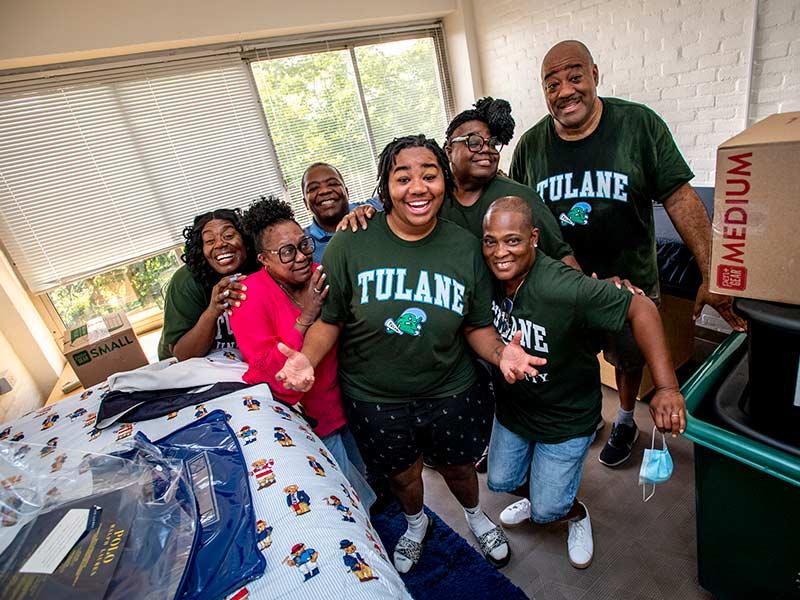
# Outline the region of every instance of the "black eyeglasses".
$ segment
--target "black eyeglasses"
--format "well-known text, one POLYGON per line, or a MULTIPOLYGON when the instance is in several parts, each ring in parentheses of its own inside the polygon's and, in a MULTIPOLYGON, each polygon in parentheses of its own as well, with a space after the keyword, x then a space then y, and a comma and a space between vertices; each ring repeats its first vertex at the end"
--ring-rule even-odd
POLYGON ((288 244, 281 247, 277 250, 267 249, 263 251, 278 255, 280 262, 285 263, 290 263, 294 261, 299 250, 305 256, 312 255, 315 249, 315 240, 310 236, 304 236, 297 245, 292 244, 288 244))
POLYGON ((495 135, 487 139, 476 133, 475 133, 450 139, 450 143, 459 142, 464 142, 469 150, 474 153, 478 152, 486 145, 491 149, 499 153, 504 146, 495 135))

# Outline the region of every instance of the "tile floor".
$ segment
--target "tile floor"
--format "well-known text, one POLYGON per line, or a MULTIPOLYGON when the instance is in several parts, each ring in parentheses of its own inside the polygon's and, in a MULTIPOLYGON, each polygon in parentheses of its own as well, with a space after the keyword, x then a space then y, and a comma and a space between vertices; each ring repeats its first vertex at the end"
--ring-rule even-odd
MULTIPOLYGON (((646 404, 637 403, 636 420, 642 433, 629 463, 613 470, 599 464, 597 457, 610 432, 610 425, 617 408, 616 392, 604 387, 604 417, 607 423, 591 447, 579 496, 587 504, 592 520, 595 542, 594 562, 587 570, 575 570, 567 560, 566 525, 536 526, 526 524, 507 531, 512 550, 512 561, 501 571, 531 598, 538 600, 712 600, 712 596, 697 584, 693 444, 685 439, 667 440, 674 463, 674 473, 670 481, 657 489, 654 498, 643 504, 638 474, 643 449, 650 441, 652 422, 646 404)), ((469 531, 460 508, 437 472, 425 468, 426 504, 460 534, 477 546, 469 531)), ((479 475, 482 506, 492 519, 496 520, 501 510, 517 498, 491 492, 486 488, 485 475, 479 475)))

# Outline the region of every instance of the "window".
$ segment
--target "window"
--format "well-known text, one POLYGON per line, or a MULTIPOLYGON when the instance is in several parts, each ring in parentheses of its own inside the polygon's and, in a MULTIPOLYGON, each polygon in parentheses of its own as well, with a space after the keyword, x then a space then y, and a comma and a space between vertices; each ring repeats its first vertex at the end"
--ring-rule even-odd
POLYGON ((282 193, 283 184, 247 67, 238 54, 160 64, 151 64, 54 77, 0 87, 0 239, 32 293, 40 293, 164 251, 182 243, 181 231, 196 215, 214 208, 245 206, 260 194, 282 193))
POLYGON ((371 197, 376 184, 377 159, 380 152, 391 139, 403 135, 423 133, 442 142, 448 119, 449 108, 439 69, 439 63, 434 36, 349 46, 342 49, 320 51, 274 58, 268 53, 258 51, 251 65, 283 174, 300 220, 309 221, 310 216, 302 205, 301 177, 306 167, 316 161, 329 162, 341 170, 353 201, 362 201, 371 197))
POLYGON ((177 252, 172 250, 100 274, 52 289, 47 294, 54 308, 67 330, 77 326, 94 316, 119 311, 125 311, 133 323, 157 315, 163 310, 164 302, 163 291, 168 281, 181 264, 177 252))
POLYGON ((183 242, 181 231, 198 214, 214 208, 242 208, 261 195, 275 194, 291 201, 302 225, 312 218, 303 205, 299 179, 310 162, 328 161, 342 170, 353 200, 367 200, 374 192, 378 153, 394 136, 423 133, 441 140, 453 107, 446 75, 441 27, 436 23, 282 39, 189 54, 135 58, 120 62, 102 61, 77 67, 55 66, 47 70, 0 74, 0 242, 30 291, 41 297, 50 316, 68 327, 95 315, 118 310, 128 310, 132 319, 160 312, 162 287, 181 264, 174 249, 183 242))

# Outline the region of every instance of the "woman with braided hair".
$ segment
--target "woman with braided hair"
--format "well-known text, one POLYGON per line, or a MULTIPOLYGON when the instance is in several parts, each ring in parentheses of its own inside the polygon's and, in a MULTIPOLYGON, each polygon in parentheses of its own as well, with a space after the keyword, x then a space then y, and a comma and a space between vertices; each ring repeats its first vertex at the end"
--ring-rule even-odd
POLYGON ((497 198, 511 196, 522 197, 530 205, 540 230, 539 251, 555 259, 577 268, 571 249, 563 240, 558 224, 535 190, 514 181, 498 172, 500 152, 513 138, 515 122, 511 114, 511 105, 505 100, 486 97, 478 100, 473 107, 456 115, 447 128, 445 148, 456 183, 455 194, 443 205, 441 216, 461 225, 478 237, 482 237, 482 221, 489 207, 497 198))
POLYGON ((258 267, 251 238, 243 232, 239 209, 217 209, 197 216, 182 232, 186 242, 181 260, 186 264, 179 268, 172 277, 165 292, 164 324, 158 348, 158 354, 160 361, 173 356, 181 360, 204 356, 211 350, 236 348, 235 341, 228 323, 229 310, 245 299, 246 284, 242 281, 258 267))
MULTIPOLYGON (((513 138, 515 122, 511 114, 511 106, 506 100, 485 97, 478 100, 471 108, 456 115, 447 127, 444 147, 454 180, 453 193, 446 198, 442 206, 440 216, 461 226, 480 239, 482 235, 482 221, 491 203, 500 197, 511 196, 521 197, 530 204, 536 222, 540 224, 539 251, 578 269, 571 247, 564 242, 557 222, 534 189, 516 182, 498 172, 500 152, 513 138)), ((345 216, 337 229, 356 228, 360 224, 365 230, 368 226, 366 221, 376 213, 375 207, 364 207, 356 210, 345 216)))
POLYGON ((393 562, 400 573, 408 572, 419 559, 431 521, 423 511, 422 455, 432 459, 464 511, 466 519, 488 561, 499 567, 508 562, 510 554, 505 534, 480 509, 477 477, 473 465, 487 443, 492 407, 476 390, 476 374, 469 348, 499 369, 510 383, 534 374, 543 361, 524 353, 517 337, 505 346, 492 325, 490 276, 483 261, 478 239, 457 225, 438 217, 442 205, 455 187, 445 153, 435 141, 420 135, 398 138, 389 143, 380 155, 378 192, 386 211, 377 214, 366 231, 336 233, 322 258, 330 289, 319 319, 308 329, 300 352, 279 344, 279 348, 288 359, 276 378, 291 390, 305 391, 312 386, 324 358, 338 342, 339 378, 348 422, 371 473, 385 475, 406 516, 408 527, 394 550, 393 562))

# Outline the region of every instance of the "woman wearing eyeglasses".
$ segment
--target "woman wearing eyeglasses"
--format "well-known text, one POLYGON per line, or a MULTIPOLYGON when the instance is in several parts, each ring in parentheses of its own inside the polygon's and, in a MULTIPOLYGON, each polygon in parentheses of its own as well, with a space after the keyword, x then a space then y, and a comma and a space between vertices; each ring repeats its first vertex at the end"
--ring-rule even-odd
POLYGON ((292 405, 301 401, 306 414, 317 421, 314 429, 340 464, 367 507, 374 498, 374 494, 350 468, 348 461, 360 467, 363 463, 357 453, 357 447, 347 429, 338 380, 336 348, 332 348, 322 359, 318 367, 314 384, 305 394, 287 389, 274 378, 286 359, 276 348, 279 342, 298 350, 302 347, 306 332, 319 316, 322 304, 329 290, 322 267, 313 263, 314 240, 303 231, 294 219, 293 211, 287 203, 271 196, 252 203, 242 218, 243 229, 253 237, 258 260, 263 268, 247 278, 247 300, 231 313, 230 322, 239 348, 249 367, 243 378, 246 383, 268 383, 275 397, 292 405))
POLYGON ((441 216, 462 226, 480 238, 482 234, 482 221, 491 203, 500 197, 511 196, 521 197, 528 202, 540 227, 539 250, 551 257, 577 268, 577 264, 569 245, 564 242, 556 220, 533 189, 516 182, 498 172, 500 151, 513 137, 515 123, 512 117, 510 104, 505 100, 486 97, 475 102, 474 108, 463 111, 452 120, 447 129, 445 148, 456 183, 454 195, 446 200, 442 208, 441 216))
MULTIPOLYGON (((563 239, 558 224, 535 190, 512 180, 498 172, 500 151, 513 137, 515 123, 511 115, 511 105, 505 100, 486 97, 477 101, 472 108, 459 113, 450 123, 446 131, 445 151, 449 160, 455 185, 453 194, 445 199, 441 209, 440 216, 461 226, 480 239, 482 235, 482 222, 487 210, 494 200, 507 196, 520 197, 527 201, 540 227, 539 251, 574 268, 579 268, 571 248, 563 239)), ((377 210, 371 206, 358 209, 345 216, 337 229, 342 230, 349 228, 355 231, 359 224, 364 229, 368 228, 367 219, 371 219, 377 210)))

